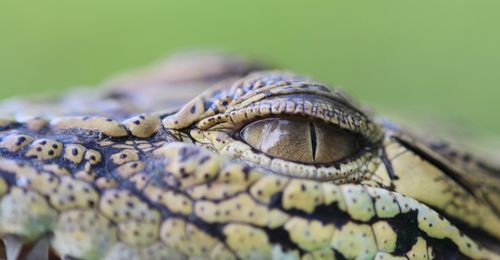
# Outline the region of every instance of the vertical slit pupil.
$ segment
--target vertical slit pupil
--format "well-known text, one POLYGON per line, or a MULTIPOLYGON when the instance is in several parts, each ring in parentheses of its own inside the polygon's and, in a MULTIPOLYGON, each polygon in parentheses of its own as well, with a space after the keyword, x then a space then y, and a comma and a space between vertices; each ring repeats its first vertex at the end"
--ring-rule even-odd
POLYGON ((309 126, 310 134, 312 149, 312 155, 313 161, 315 161, 316 155, 317 139, 316 130, 314 125, 313 122, 309 122, 309 126))

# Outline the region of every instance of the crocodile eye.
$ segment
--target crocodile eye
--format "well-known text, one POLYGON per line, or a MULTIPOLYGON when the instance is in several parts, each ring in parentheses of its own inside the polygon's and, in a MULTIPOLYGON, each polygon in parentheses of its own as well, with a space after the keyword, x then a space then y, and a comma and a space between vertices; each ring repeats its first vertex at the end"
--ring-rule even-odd
POLYGON ((241 130, 240 135, 242 139, 255 149, 265 153, 270 156, 292 161, 311 164, 316 163, 321 164, 325 164, 337 162, 352 156, 360 147, 362 137, 358 135, 339 128, 334 125, 317 120, 310 120, 298 118, 269 118, 253 122, 241 130))

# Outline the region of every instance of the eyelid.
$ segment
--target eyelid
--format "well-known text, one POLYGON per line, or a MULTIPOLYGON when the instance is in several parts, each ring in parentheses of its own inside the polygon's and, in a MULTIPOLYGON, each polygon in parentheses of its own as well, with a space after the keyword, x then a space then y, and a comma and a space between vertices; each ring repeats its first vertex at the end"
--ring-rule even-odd
POLYGON ((197 125, 198 128, 204 130, 223 130, 227 129, 239 131, 244 126, 257 120, 270 117, 291 116, 301 116, 305 118, 320 120, 337 126, 342 129, 354 132, 359 134, 369 141, 374 142, 381 140, 382 134, 378 126, 369 120, 369 118, 355 109, 323 96, 310 94, 296 94, 292 95, 285 95, 275 96, 252 103, 246 107, 229 111, 203 119, 197 125))

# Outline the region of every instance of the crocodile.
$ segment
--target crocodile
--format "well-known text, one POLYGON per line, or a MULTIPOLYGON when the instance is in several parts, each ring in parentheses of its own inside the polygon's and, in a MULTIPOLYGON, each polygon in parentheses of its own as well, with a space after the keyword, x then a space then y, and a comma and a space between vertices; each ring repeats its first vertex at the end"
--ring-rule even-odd
POLYGON ((27 98, 6 100, 0 103, 0 231, 2 242, 1 259, 438 259, 500 259, 500 169, 495 163, 456 148, 453 144, 421 136, 377 116, 356 102, 341 89, 295 73, 276 69, 250 58, 231 54, 202 52, 176 55, 149 68, 117 77, 104 83, 100 90, 85 88, 68 92, 56 98, 27 98))

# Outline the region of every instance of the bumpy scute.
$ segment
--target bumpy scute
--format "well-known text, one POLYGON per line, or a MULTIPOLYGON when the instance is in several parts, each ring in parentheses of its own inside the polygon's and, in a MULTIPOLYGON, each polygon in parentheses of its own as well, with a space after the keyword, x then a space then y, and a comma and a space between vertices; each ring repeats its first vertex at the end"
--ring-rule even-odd
POLYGON ((53 245, 60 255, 65 256, 71 256, 76 258, 89 259, 98 259, 104 257, 109 249, 117 241, 117 233, 116 228, 111 221, 98 212, 91 210, 73 210, 62 213, 59 217, 54 233, 53 245))

